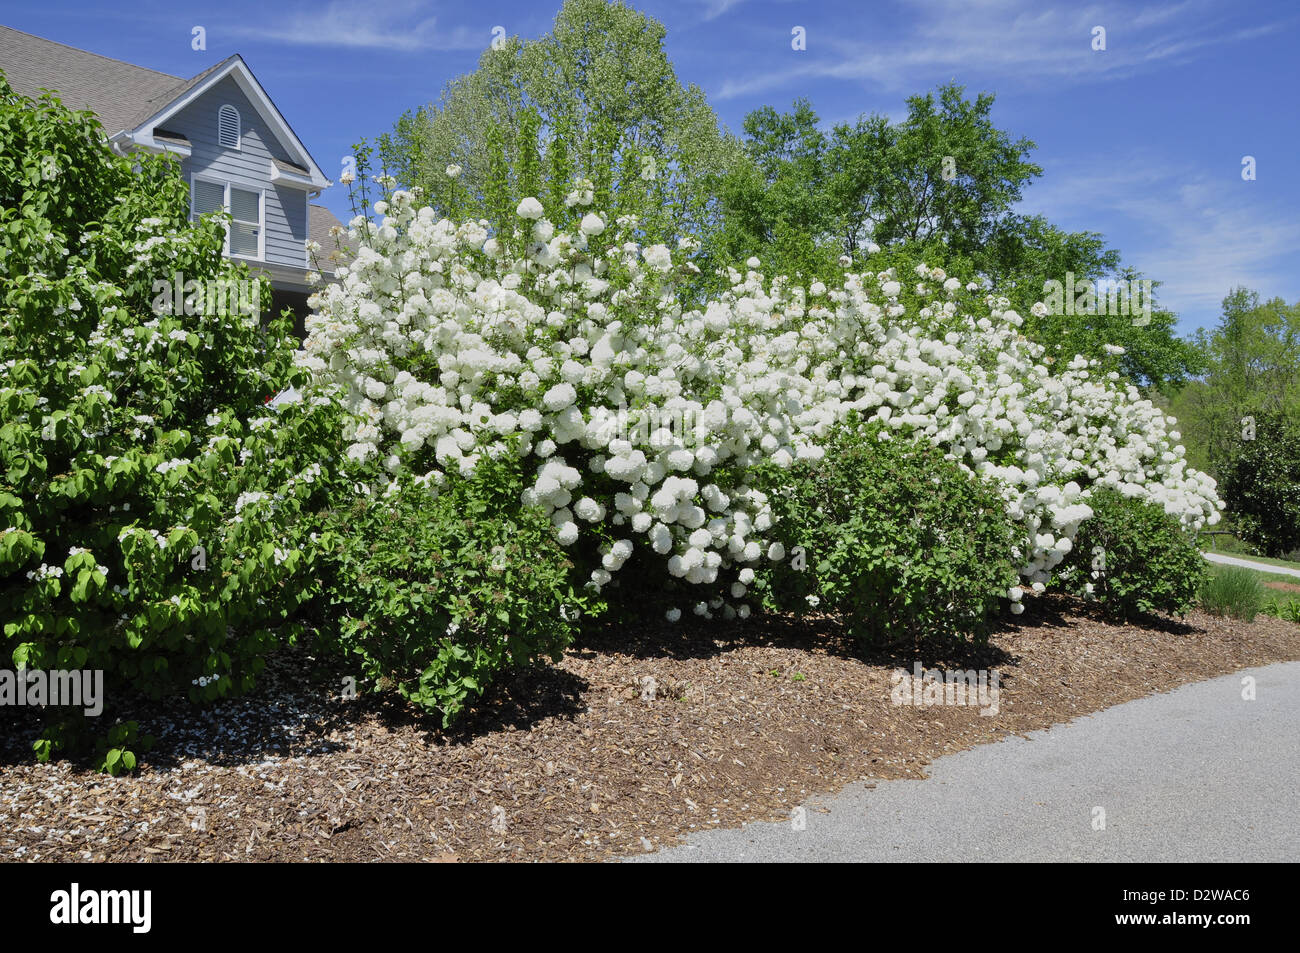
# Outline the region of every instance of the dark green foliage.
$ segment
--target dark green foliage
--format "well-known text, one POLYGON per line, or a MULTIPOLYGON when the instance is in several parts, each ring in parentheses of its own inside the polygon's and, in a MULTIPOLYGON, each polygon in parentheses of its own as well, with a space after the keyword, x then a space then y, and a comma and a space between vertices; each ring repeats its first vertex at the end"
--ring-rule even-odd
POLYGON ((1238 439, 1223 467, 1223 477, 1220 489, 1239 536, 1260 549, 1265 556, 1279 558, 1300 547, 1300 423, 1274 413, 1262 413, 1254 419, 1253 439, 1238 439))
POLYGON ((1141 613, 1163 612, 1183 616, 1194 604, 1207 566, 1192 537, 1181 528, 1180 522, 1155 503, 1125 497, 1109 488, 1096 491, 1087 502, 1095 514, 1081 525, 1073 547, 1058 572, 1056 586, 1082 596, 1091 583, 1094 597, 1111 617, 1126 619, 1141 613))
POLYGON ((940 449, 895 438, 881 443, 879 425, 853 422, 831 436, 824 461, 766 472, 766 489, 778 521, 773 533, 786 546, 786 561, 760 578, 760 588, 772 608, 801 613, 816 609, 838 614, 851 635, 870 641, 904 638, 986 640, 1006 590, 1017 581, 1009 556, 1016 534, 994 489, 946 459, 940 449))
POLYGON ((498 677, 542 657, 558 659, 572 638, 585 601, 569 588, 570 563, 541 512, 518 505, 518 487, 502 467, 482 463, 475 479, 452 479, 432 498, 427 488, 404 477, 390 495, 359 495, 329 514, 320 544, 325 551, 325 635, 360 665, 359 682, 369 691, 397 690, 403 697, 451 722, 498 677))
MULTIPOLYGON (((0 404, 0 620, 5 668, 102 670, 110 709, 128 695, 185 696, 197 703, 247 691, 313 583, 307 517, 324 496, 341 446, 337 416, 327 401, 267 410, 265 400, 295 379, 290 319, 260 319, 271 289, 222 255, 223 226, 216 216, 192 224, 187 186, 167 156, 116 156, 89 113, 72 113, 50 96, 34 101, 14 95, 0 74, 0 404)), ((40 758, 89 739, 78 708, 50 708, 36 751, 40 758)), ((104 770, 130 769, 133 725, 100 736, 104 770)))

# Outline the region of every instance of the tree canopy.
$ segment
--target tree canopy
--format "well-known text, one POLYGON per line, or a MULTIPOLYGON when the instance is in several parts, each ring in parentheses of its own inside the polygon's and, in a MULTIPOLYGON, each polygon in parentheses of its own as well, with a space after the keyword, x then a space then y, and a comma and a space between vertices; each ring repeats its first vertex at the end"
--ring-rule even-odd
POLYGON ((509 199, 548 194, 560 208, 577 181, 588 180, 599 205, 613 214, 638 214, 646 236, 661 240, 711 231, 717 220, 716 181, 734 161, 740 147, 723 129, 701 90, 678 79, 663 47, 666 30, 661 23, 627 6, 605 0, 566 0, 550 32, 535 40, 507 39, 482 54, 476 70, 449 83, 438 101, 401 116, 392 133, 380 139, 380 158, 401 184, 423 187, 425 200, 441 213, 493 218, 494 179, 507 178, 509 199))
POLYGON ((570 228, 588 203, 613 216, 636 215, 641 239, 667 243, 689 235, 702 243, 694 292, 720 291, 727 280, 716 272, 758 255, 767 270, 806 281, 835 279, 845 266, 878 269, 881 260, 923 261, 984 280, 1025 318, 1024 333, 1047 346, 1054 359, 1109 357, 1117 345, 1125 350, 1115 363, 1130 381, 1154 389, 1174 388, 1199 370, 1198 351, 1175 335, 1176 316, 1158 304, 1153 281, 1141 321, 1125 313, 1032 310, 1045 296, 1045 282, 1146 281, 1095 231, 1063 231, 1043 217, 1015 211, 1027 188, 1044 170, 1030 159, 1036 143, 995 126, 992 94, 969 95, 955 82, 907 99, 908 115, 898 122, 876 113, 826 128, 807 99, 796 100, 788 113, 766 105, 745 117, 741 140, 726 133, 699 87, 681 84, 664 50, 665 27, 651 17, 612 0, 566 0, 550 32, 534 40, 504 39, 483 53, 476 70, 449 83, 438 101, 406 113, 379 143, 380 160, 402 185, 422 187, 424 201, 449 218, 482 218, 509 229, 515 204, 529 195, 542 199, 556 228, 570 228))
POLYGON ((1186 385, 1172 402, 1172 411, 1180 422, 1192 463, 1217 473, 1237 449, 1244 432, 1250 433, 1245 418, 1277 415, 1300 422, 1300 302, 1289 306, 1281 297, 1263 301, 1257 292, 1238 286, 1224 299, 1219 323, 1212 331, 1198 330, 1193 342, 1204 364, 1204 373, 1186 385))
POLYGON ((1119 367, 1128 378, 1142 385, 1177 384, 1197 368, 1196 351, 1174 335, 1176 317, 1153 300, 1146 324, 1120 314, 1031 314, 1032 303, 1043 299, 1045 281, 1143 280, 1098 233, 1062 231, 1041 216, 1026 216, 1013 211, 1025 189, 1043 170, 1029 159, 1035 143, 998 129, 990 119, 994 96, 981 93, 971 100, 960 85, 946 84, 933 93, 908 98, 908 117, 897 123, 875 114, 825 130, 810 102, 800 98, 786 114, 767 106, 748 114, 744 123, 743 156, 718 185, 723 217, 719 232, 706 245, 720 263, 733 263, 755 254, 771 269, 807 280, 834 275, 843 255, 861 267, 875 246, 902 253, 885 259, 925 260, 986 278, 1026 318, 1026 333, 1048 346, 1057 357, 1105 355, 1107 344, 1125 348, 1119 367))

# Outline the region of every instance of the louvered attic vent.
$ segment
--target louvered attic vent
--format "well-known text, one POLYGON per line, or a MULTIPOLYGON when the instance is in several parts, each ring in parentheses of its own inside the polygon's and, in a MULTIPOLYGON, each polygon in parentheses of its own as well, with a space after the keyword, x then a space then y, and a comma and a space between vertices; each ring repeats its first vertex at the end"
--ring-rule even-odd
POLYGON ((234 107, 228 104, 220 107, 219 114, 219 143, 223 148, 239 149, 241 132, 239 112, 234 107))

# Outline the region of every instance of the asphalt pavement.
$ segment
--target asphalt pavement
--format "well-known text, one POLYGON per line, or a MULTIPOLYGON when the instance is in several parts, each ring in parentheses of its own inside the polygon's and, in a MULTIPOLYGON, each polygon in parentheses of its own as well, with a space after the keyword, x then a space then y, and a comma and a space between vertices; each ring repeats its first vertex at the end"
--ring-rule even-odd
POLYGON ((1300 569, 1272 565, 1243 558, 1208 552, 1203 554, 1207 560, 1220 564, 1242 567, 1264 572, 1300 577, 1300 569))
POLYGON ((1014 736, 935 760, 926 779, 851 785, 838 794, 810 800, 787 821, 693 834, 686 845, 632 858, 641 862, 1035 861, 1103 862, 1154 861, 1300 861, 1300 661, 1246 670, 1129 702, 1026 736, 1014 736))

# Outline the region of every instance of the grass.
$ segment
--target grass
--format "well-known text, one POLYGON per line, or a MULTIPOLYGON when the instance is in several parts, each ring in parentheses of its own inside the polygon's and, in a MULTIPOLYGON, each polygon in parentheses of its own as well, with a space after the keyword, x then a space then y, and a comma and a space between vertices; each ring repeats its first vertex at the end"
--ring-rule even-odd
MULTIPOLYGON (((1300 622, 1300 592, 1263 587, 1264 599, 1260 611, 1268 615, 1295 622, 1300 622)), ((1255 572, 1261 583, 1276 582, 1300 586, 1300 579, 1288 575, 1255 572)))
POLYGON ((1258 573, 1244 568, 1228 566, 1215 566, 1203 581, 1200 592, 1200 603, 1202 608, 1211 615, 1226 616, 1251 622, 1260 611, 1264 602, 1264 589, 1258 573))
POLYGON ((1289 596, 1290 598, 1269 597, 1265 601, 1261 609, 1264 614, 1276 617, 1291 622, 1300 623, 1300 594, 1294 593, 1283 593, 1278 596, 1289 596))
POLYGON ((1213 552, 1254 558, 1254 548, 1237 537, 1217 532, 1207 532, 1199 535, 1197 539, 1197 544, 1202 551, 1213 552))
MULTIPOLYGON (((1227 615, 1250 622, 1259 613, 1295 622, 1300 622, 1300 592, 1278 589, 1267 586, 1269 582, 1300 585, 1300 580, 1288 575, 1261 572, 1241 567, 1214 565, 1202 586, 1200 594, 1200 606, 1212 615, 1227 615)), ((1285 565, 1282 560, 1273 563, 1285 565)))

